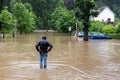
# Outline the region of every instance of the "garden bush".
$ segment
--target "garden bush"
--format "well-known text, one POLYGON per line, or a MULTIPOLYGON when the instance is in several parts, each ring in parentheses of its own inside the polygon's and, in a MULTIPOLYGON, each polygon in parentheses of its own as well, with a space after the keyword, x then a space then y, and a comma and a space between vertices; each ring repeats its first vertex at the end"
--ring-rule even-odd
POLYGON ((118 23, 116 27, 117 33, 120 33, 120 23, 118 23))
POLYGON ((101 31, 104 26, 104 24, 102 22, 98 21, 91 21, 89 29, 90 32, 101 32, 101 31))
POLYGON ((115 27, 111 25, 105 25, 102 29, 102 33, 103 33, 107 35, 116 33, 117 31, 115 27))

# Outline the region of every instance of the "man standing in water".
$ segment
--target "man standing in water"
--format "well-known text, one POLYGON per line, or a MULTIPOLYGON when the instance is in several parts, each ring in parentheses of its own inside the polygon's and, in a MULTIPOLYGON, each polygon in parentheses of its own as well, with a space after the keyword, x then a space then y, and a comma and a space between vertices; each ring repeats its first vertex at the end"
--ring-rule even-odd
POLYGON ((53 47, 51 43, 46 40, 46 38, 48 37, 44 36, 42 38, 42 40, 41 40, 35 45, 36 49, 40 54, 40 69, 47 68, 47 60, 48 52, 51 51, 51 50, 53 47), (44 59, 44 63, 43 65, 43 61, 44 59))

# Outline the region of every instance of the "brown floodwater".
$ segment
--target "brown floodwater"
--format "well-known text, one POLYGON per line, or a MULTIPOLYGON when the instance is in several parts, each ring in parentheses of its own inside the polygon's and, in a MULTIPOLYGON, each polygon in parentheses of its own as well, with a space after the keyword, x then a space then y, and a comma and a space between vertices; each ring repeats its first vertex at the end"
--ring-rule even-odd
POLYGON ((107 40, 89 40, 88 42, 84 42, 82 38, 79 38, 79 42, 75 42, 75 40, 73 36, 68 36, 56 33, 32 33, 34 34, 21 35, 17 35, 15 39, 8 37, 2 40, 0 37, 0 80, 120 80, 120 40, 113 40, 115 39, 107 40), (48 39, 53 45, 54 47, 50 53, 49 51, 48 62, 48 68, 46 69, 40 69, 39 66, 39 54, 35 49, 35 43, 41 39, 42 35, 47 35, 48 39))

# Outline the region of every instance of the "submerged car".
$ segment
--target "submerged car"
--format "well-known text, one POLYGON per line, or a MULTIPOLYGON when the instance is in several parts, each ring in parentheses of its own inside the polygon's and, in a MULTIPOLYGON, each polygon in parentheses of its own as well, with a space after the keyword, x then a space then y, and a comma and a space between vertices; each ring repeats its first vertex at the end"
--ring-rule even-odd
POLYGON ((107 35, 100 33, 94 33, 90 35, 90 39, 111 39, 111 37, 107 35))
POLYGON ((79 32, 78 35, 78 37, 83 37, 84 36, 84 32, 79 32))
MULTIPOLYGON (((84 36, 84 32, 80 31, 79 33, 78 31, 78 37, 83 37, 84 36)), ((87 35, 90 36, 90 33, 87 35)), ((73 35, 76 36, 76 35, 77 34, 73 35)))

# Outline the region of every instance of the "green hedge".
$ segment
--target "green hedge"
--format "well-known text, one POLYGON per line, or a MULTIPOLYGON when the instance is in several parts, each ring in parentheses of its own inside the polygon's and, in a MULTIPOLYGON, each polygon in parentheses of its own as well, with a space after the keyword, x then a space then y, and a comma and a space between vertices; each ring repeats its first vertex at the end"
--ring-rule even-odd
POLYGON ((117 32, 115 28, 116 27, 114 27, 111 25, 105 25, 102 29, 102 33, 107 34, 105 35, 113 34, 117 32))

